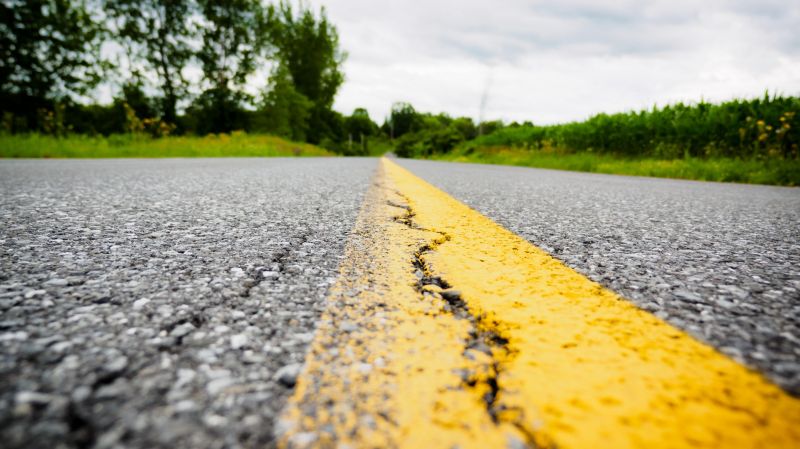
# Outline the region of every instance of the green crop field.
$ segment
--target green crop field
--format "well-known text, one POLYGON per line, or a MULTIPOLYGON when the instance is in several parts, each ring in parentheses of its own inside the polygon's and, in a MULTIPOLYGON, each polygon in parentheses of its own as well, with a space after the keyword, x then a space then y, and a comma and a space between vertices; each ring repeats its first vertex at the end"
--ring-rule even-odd
POLYGON ((800 97, 766 96, 761 98, 729 101, 719 104, 700 103, 691 105, 677 104, 636 112, 596 115, 584 121, 554 125, 515 124, 490 123, 489 131, 477 136, 475 130, 464 126, 465 121, 444 116, 420 115, 421 119, 411 122, 408 132, 396 140, 395 150, 401 157, 410 157, 524 166, 594 172, 717 181, 800 186, 800 97))

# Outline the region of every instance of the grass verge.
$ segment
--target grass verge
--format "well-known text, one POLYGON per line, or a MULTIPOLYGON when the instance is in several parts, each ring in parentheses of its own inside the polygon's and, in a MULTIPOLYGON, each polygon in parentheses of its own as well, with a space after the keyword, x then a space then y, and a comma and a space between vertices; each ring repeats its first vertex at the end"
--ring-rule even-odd
POLYGON ((155 139, 142 135, 85 136, 75 135, 60 138, 37 134, 13 135, 0 135, 0 157, 5 158, 150 158, 173 157, 266 157, 289 156, 334 156, 330 151, 308 144, 291 142, 278 137, 266 135, 253 135, 240 132, 230 134, 210 135, 201 137, 191 136, 172 136, 155 139))
POLYGON ((589 153, 578 153, 568 154, 503 147, 481 147, 473 150, 457 149, 450 153, 432 156, 432 159, 452 161, 522 166, 588 172, 711 181, 792 186, 800 186, 800 160, 715 158, 711 159, 689 158, 681 159, 627 158, 589 153))

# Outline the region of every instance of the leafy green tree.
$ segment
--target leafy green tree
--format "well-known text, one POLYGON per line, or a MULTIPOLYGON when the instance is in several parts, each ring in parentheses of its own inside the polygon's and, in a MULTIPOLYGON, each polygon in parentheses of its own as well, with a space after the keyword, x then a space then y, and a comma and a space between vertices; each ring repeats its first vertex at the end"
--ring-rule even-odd
POLYGON ((351 116, 345 118, 344 125, 348 140, 348 148, 349 152, 364 155, 368 154, 368 144, 369 138, 377 133, 377 125, 371 119, 367 110, 363 108, 356 108, 351 116), (358 151, 354 151, 354 145, 357 150, 358 151))
POLYGON ((484 121, 479 124, 479 135, 488 135, 493 133, 504 128, 504 123, 500 120, 495 120, 493 121, 484 121))
POLYGON ((229 89, 221 87, 213 87, 201 93, 186 110, 183 126, 187 131, 202 135, 213 133, 228 133, 234 130, 245 130, 249 128, 249 117, 246 110, 242 106, 242 95, 229 89))
POLYGON ((313 107, 313 103, 296 89, 290 75, 284 66, 280 65, 272 72, 269 89, 265 94, 260 113, 261 124, 257 126, 262 130, 273 134, 289 138, 296 141, 305 141, 308 131, 310 111, 313 107))
POLYGON ((466 141, 477 137, 477 129, 472 119, 467 117, 461 117, 453 120, 452 125, 463 137, 466 141))
POLYGON ((346 134, 344 125, 345 119, 341 113, 332 109, 321 110, 321 122, 325 124, 325 131, 324 136, 318 145, 331 151, 343 154, 347 154, 347 149, 342 144, 346 138, 346 134))
POLYGON ((332 138, 337 132, 337 118, 331 111, 335 95, 344 80, 341 65, 346 56, 339 48, 338 34, 336 29, 328 20, 323 7, 317 17, 312 10, 302 6, 296 12, 289 2, 281 1, 271 30, 272 42, 276 49, 279 63, 284 66, 290 75, 296 89, 313 103, 309 119, 309 127, 308 140, 315 143, 319 142, 325 137, 332 138))
POLYGON ((137 120, 150 120, 157 115, 157 104, 143 92, 142 85, 135 80, 125 83, 121 90, 110 105, 89 104, 91 105, 73 104, 67 105, 65 115, 65 122, 71 132, 94 135, 100 134, 107 135, 127 132, 130 128, 131 111, 137 120))
POLYGON ((420 126, 421 118, 411 104, 402 102, 397 102, 392 105, 390 117, 387 121, 390 137, 397 138, 402 136, 407 133, 417 130, 420 126))
POLYGON ((157 108, 153 103, 153 99, 146 95, 141 84, 134 82, 130 82, 123 85, 121 95, 115 99, 115 103, 125 103, 132 109, 139 118, 154 118, 157 114, 157 108))
POLYGON ((367 110, 363 108, 356 108, 350 117, 345 118, 345 128, 348 133, 354 136, 373 136, 377 131, 377 126, 371 119, 367 110))
POLYGON ((191 17, 196 11, 195 4, 190 0, 105 0, 105 6, 113 20, 118 38, 129 44, 136 60, 144 61, 147 67, 157 74, 163 97, 161 101, 161 119, 171 124, 176 122, 176 109, 178 101, 186 95, 188 84, 182 72, 194 54, 190 41, 195 35, 190 21, 191 17))
POLYGON ((205 81, 209 86, 197 104, 205 111, 200 115, 213 121, 201 126, 212 132, 229 132, 241 125, 240 118, 246 115, 241 106, 251 98, 242 90, 248 78, 255 70, 259 59, 269 43, 268 26, 272 21, 270 17, 274 12, 273 8, 264 8, 259 0, 199 0, 204 24, 201 31, 202 45, 197 54, 202 66, 205 81))
POLYGON ((101 80, 105 67, 100 56, 100 47, 104 29, 89 11, 85 2, 76 0, 3 0, 0 4, 0 101, 2 112, 19 116, 31 128, 37 127, 37 110, 44 108, 52 111, 55 103, 69 102, 86 93, 101 80))

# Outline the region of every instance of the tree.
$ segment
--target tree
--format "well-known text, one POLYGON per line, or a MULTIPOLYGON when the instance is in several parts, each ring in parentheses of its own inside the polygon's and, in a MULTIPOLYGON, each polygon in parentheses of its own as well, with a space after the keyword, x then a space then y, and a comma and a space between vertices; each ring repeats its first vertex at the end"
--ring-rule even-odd
POLYGON ((504 123, 500 120, 496 120, 492 121, 486 121, 479 123, 478 128, 479 126, 479 135, 487 135, 504 128, 504 123))
POLYGON ((104 31, 100 24, 88 11, 85 2, 74 0, 5 0, 0 3, 0 88, 0 100, 2 112, 17 115, 31 128, 37 125, 37 109, 54 109, 54 103, 71 101, 85 93, 100 81, 105 68, 100 56, 100 44, 104 31))
POLYGON ((261 122, 258 127, 267 132, 297 141, 305 141, 308 129, 308 120, 313 103, 300 93, 296 89, 290 75, 284 66, 278 65, 270 78, 270 89, 265 93, 260 115, 261 122))
POLYGON ((353 147, 354 140, 359 149, 358 154, 368 154, 368 138, 377 132, 377 126, 370 118, 367 110, 363 108, 356 108, 350 117, 345 118, 344 126, 348 136, 348 151, 354 154, 353 147))
POLYGON ((421 121, 420 117, 411 104, 402 102, 397 102, 392 105, 391 114, 388 122, 390 133, 390 137, 397 138, 402 136, 407 133, 417 130, 421 121))
POLYGON ((209 86, 198 104, 207 110, 201 115, 213 119, 204 127, 213 132, 229 132, 237 127, 236 119, 244 115, 241 104, 250 98, 242 89, 250 75, 254 72, 258 60, 269 43, 267 28, 274 10, 270 7, 265 9, 258 0, 200 0, 200 8, 205 24, 202 29, 202 46, 197 55, 202 65, 204 79, 209 86))
POLYGON ((248 114, 243 108, 241 102, 241 95, 228 89, 220 87, 213 87, 202 92, 187 109, 184 119, 184 125, 187 130, 202 135, 213 133, 228 133, 234 130, 248 129, 249 125, 248 114))
POLYGON ((115 22, 118 36, 132 46, 132 52, 137 59, 141 59, 158 77, 163 97, 161 103, 161 117, 164 122, 176 123, 176 107, 178 100, 186 94, 187 82, 181 73, 193 55, 193 50, 190 43, 195 34, 191 30, 189 19, 195 11, 194 3, 189 0, 105 0, 107 9, 115 22))
POLYGON ((130 82, 123 85, 121 94, 122 95, 115 99, 115 103, 125 103, 134 111, 137 117, 142 118, 153 118, 156 114, 156 108, 154 107, 152 99, 145 94, 141 84, 134 82, 130 82))
POLYGON ((452 125, 463 137, 466 141, 477 137, 477 129, 472 119, 465 117, 461 117, 453 120, 452 125))
POLYGON ((308 140, 316 144, 326 137, 331 138, 336 132, 336 117, 331 111, 335 95, 344 80, 341 65, 346 56, 339 48, 338 34, 335 27, 328 21, 325 10, 321 7, 318 18, 310 9, 303 7, 296 13, 289 2, 281 1, 271 31, 273 44, 277 51, 278 63, 284 66, 290 75, 296 89, 313 103, 309 119, 309 129, 308 140))

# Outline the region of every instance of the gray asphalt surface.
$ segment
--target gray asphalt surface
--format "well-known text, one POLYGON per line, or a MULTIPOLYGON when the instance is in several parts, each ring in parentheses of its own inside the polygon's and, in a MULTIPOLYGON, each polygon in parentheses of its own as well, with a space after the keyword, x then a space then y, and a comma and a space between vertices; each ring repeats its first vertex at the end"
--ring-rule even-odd
POLYGON ((602 175, 511 167, 400 160, 403 166, 556 257, 583 274, 625 296, 638 305, 765 374, 794 395, 800 395, 800 189, 602 175))
POLYGON ((0 446, 7 448, 137 448, 180 447, 203 448, 270 447, 274 417, 287 398, 309 342, 328 287, 334 282, 341 254, 376 165, 376 160, 336 159, 198 159, 192 160, 0 161, 0 446))
MULTIPOLYGON (((377 161, 358 159, 195 159, 191 160, 0 161, 0 446, 43 448, 270 447, 274 420, 291 390, 329 287, 335 280, 338 264, 377 161)), ((792 393, 800 393, 800 189, 619 177, 506 167, 400 161, 402 165, 574 267, 650 311, 763 372, 792 393)))

